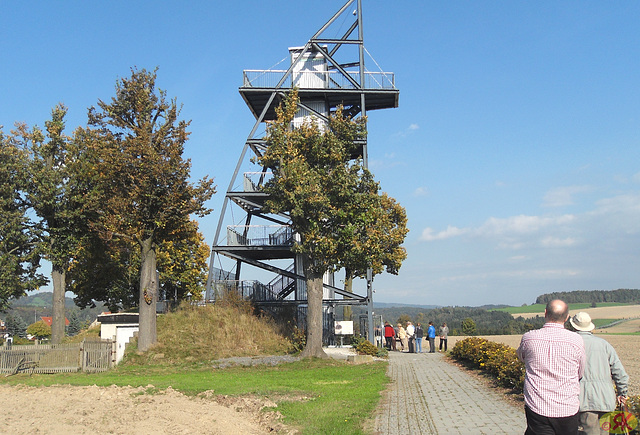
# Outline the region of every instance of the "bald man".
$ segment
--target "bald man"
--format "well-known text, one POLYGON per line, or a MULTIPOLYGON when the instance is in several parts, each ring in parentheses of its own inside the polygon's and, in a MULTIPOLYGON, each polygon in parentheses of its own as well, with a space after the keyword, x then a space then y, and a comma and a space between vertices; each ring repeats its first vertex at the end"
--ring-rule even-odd
POLYGON ((563 328, 569 316, 568 304, 560 300, 552 300, 547 305, 545 311, 545 325, 540 329, 530 331, 524 334, 517 352, 519 358, 524 362, 526 371, 524 387, 525 409, 527 428, 525 435, 547 434, 578 435, 578 420, 580 385, 580 379, 583 375, 586 363, 584 343, 580 335, 563 328))

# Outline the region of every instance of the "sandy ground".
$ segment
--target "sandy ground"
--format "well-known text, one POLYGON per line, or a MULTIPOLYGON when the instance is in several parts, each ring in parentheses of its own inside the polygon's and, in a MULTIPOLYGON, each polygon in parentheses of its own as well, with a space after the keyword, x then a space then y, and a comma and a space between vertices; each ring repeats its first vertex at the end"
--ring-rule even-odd
MULTIPOLYGON (((594 319, 623 319, 627 318, 631 319, 640 317, 640 305, 625 305, 621 306, 588 308, 580 310, 570 310, 570 315, 573 315, 580 311, 587 312, 594 319)), ((514 314, 513 317, 518 317, 529 318, 537 316, 544 316, 544 309, 543 311, 532 313, 526 313, 514 314)))
POLYGON ((119 387, 80 387, 58 386, 42 388, 0 385, 0 408, 3 413, 0 433, 17 435, 22 434, 126 434, 148 435, 177 434, 220 434, 257 435, 289 432, 277 422, 278 416, 275 412, 259 412, 263 406, 273 407, 275 403, 256 398, 227 398, 205 394, 191 398, 171 389, 151 394, 144 394, 145 388, 119 387))
MULTIPOLYGON (((262 408, 277 408, 276 402, 260 397, 232 397, 216 395, 212 392, 206 392, 194 397, 189 397, 170 388, 164 391, 148 392, 155 389, 151 385, 144 388, 122 387, 78 387, 62 386, 42 387, 12 386, 0 384, 0 435, 45 434, 79 434, 119 434, 154 435, 193 434, 228 435, 296 434, 296 430, 282 425, 280 413, 262 408)), ((355 354, 352 347, 324 349, 333 359, 346 360, 348 355, 355 354)), ((295 396, 286 398, 290 400, 296 400, 295 396)))
MULTIPOLYGON (((605 339, 610 342, 615 349, 630 378, 629 385, 629 395, 640 395, 640 360, 638 357, 638 349, 640 349, 640 336, 596 334, 596 335, 605 339)), ((502 343, 517 349, 520 342, 521 335, 501 335, 499 336, 482 336, 491 341, 502 343)), ((450 349, 454 346, 457 341, 467 337, 456 337, 450 336, 448 344, 450 349)), ((436 339, 436 346, 439 340, 436 339)))

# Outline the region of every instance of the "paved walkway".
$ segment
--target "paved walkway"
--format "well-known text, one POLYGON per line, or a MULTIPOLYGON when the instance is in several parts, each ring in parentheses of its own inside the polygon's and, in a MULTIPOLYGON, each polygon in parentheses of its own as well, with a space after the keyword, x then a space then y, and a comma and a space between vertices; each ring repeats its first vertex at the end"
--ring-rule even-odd
POLYGON ((523 434, 526 428, 524 410, 506 403, 500 394, 487 388, 481 382, 445 360, 444 354, 390 352, 388 374, 392 381, 386 393, 386 399, 375 420, 375 434, 380 435, 421 434, 523 434))

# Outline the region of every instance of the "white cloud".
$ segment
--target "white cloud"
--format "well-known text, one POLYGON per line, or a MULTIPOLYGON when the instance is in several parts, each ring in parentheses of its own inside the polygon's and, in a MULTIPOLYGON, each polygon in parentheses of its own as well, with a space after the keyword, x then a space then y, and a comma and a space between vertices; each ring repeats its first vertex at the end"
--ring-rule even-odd
POLYGON ((574 204, 574 196, 577 194, 587 192, 593 190, 588 186, 566 186, 554 188, 548 191, 543 198, 543 206, 548 207, 560 207, 574 204))
POLYGON ((550 236, 545 236, 541 241, 541 246, 553 248, 558 247, 567 247, 575 245, 577 243, 576 239, 569 237, 565 238, 561 238, 550 236))
POLYGON ((546 248, 571 246, 576 243, 576 239, 561 234, 571 229, 567 226, 575 221, 576 217, 572 215, 563 215, 552 217, 532 216, 520 215, 507 218, 490 218, 481 226, 474 228, 460 228, 450 225, 443 231, 437 232, 432 228, 428 227, 423 230, 419 240, 428 242, 453 238, 467 235, 471 237, 492 240, 497 248, 503 250, 520 250, 528 247, 537 246, 546 248))
POLYGON ((619 195, 614 197, 601 199, 597 203, 597 208, 594 212, 595 214, 624 213, 640 213, 640 194, 634 193, 629 194, 619 195))
POLYGON ((421 186, 421 187, 416 188, 413 193, 414 196, 420 197, 429 195, 429 189, 421 186))
POLYGON ((566 224, 574 220, 574 215, 565 215, 554 217, 548 217, 520 215, 507 218, 497 218, 491 217, 480 227, 473 232, 479 235, 484 236, 509 235, 533 233, 545 228, 558 226, 566 224))
POLYGON ((419 240, 428 241, 443 240, 462 235, 468 232, 468 229, 462 229, 448 225, 447 229, 438 233, 434 234, 434 230, 432 228, 428 227, 424 229, 419 240))
POLYGON ((416 131, 420 128, 418 124, 414 123, 412 123, 405 129, 395 134, 396 137, 402 138, 406 137, 416 131))

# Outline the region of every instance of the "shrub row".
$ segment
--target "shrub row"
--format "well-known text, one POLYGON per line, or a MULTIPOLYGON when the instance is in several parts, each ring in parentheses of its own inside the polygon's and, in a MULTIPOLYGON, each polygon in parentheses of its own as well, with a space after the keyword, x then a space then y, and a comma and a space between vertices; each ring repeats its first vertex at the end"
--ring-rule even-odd
POLYGON ((473 367, 487 372, 495 378, 499 385, 512 389, 519 392, 523 390, 525 370, 524 365, 518 358, 514 349, 506 345, 489 341, 485 339, 477 337, 470 337, 459 341, 458 341, 450 353, 451 356, 460 361, 464 362, 473 367))
MULTIPOLYGON (((493 376, 501 386, 511 388, 516 392, 523 393, 525 369, 524 365, 518 358, 515 349, 503 344, 497 343, 478 337, 470 337, 457 342, 449 354, 455 359, 473 367, 484 371, 493 376)), ((635 415, 636 419, 640 420, 640 396, 629 396, 627 403, 628 410, 635 415)))

